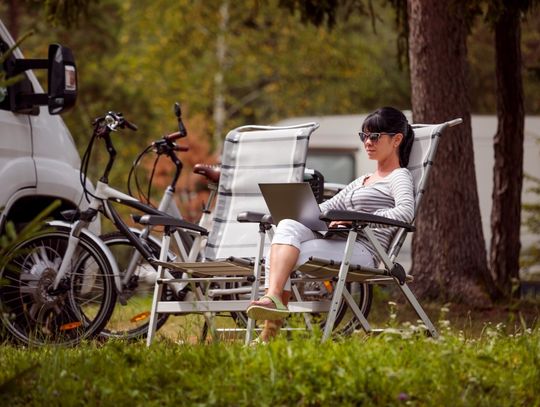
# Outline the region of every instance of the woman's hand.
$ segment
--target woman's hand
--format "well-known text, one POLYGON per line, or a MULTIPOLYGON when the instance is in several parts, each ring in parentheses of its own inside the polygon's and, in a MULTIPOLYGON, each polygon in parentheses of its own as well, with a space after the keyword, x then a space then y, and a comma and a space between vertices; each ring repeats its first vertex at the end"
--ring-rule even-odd
POLYGON ((329 223, 328 227, 331 228, 347 228, 351 227, 352 223, 349 221, 333 221, 329 223))

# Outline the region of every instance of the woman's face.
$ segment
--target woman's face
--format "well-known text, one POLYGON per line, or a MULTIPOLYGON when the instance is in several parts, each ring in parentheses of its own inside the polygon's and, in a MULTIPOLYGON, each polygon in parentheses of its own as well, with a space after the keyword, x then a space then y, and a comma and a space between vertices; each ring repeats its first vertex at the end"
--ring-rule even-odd
POLYGON ((376 137, 376 133, 372 133, 367 130, 364 132, 365 138, 363 143, 369 159, 380 161, 384 161, 388 159, 394 154, 398 158, 399 145, 403 137, 402 133, 390 133, 380 132, 378 138, 376 137))

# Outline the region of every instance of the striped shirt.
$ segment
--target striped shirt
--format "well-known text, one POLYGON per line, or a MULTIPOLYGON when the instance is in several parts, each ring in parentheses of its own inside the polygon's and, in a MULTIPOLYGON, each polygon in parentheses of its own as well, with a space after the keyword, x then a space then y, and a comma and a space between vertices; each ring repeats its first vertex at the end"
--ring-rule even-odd
MULTIPOLYGON (((384 178, 372 184, 366 186, 363 181, 372 174, 364 175, 353 181, 345 188, 329 200, 320 205, 321 211, 332 210, 345 210, 369 213, 407 223, 411 223, 414 217, 414 187, 411 173, 405 168, 397 168, 384 178)), ((381 244, 387 250, 394 235, 398 228, 381 225, 372 225, 374 233, 381 244)), ((358 240, 365 244, 368 250, 375 256, 376 252, 365 236, 360 234, 358 240)))

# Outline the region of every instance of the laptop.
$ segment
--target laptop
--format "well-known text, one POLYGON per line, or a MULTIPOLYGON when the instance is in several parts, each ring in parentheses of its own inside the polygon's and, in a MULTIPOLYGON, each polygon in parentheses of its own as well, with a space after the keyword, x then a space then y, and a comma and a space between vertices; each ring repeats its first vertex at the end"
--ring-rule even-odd
POLYGON ((284 219, 293 219, 303 224, 312 230, 317 231, 328 231, 327 223, 319 219, 321 212, 318 204, 309 183, 260 183, 259 187, 275 224, 284 219))

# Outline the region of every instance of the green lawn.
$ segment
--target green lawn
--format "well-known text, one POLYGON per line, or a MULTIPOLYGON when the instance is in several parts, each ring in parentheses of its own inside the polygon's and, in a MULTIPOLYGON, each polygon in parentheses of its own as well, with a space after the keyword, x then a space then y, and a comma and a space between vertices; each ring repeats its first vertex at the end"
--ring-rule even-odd
POLYGON ((149 350, 143 343, 110 342, 106 344, 86 343, 72 349, 56 348, 27 349, 6 344, 0 347, 0 392, 4 405, 97 405, 101 406, 224 405, 321 405, 431 405, 465 406, 476 405, 495 406, 540 406, 540 330, 536 328, 517 328, 510 335, 504 326, 486 326, 480 335, 470 338, 461 331, 445 328, 441 322, 443 337, 436 341, 421 335, 413 325, 399 331, 369 337, 359 334, 322 344, 315 338, 300 334, 288 339, 281 338, 268 345, 245 347, 236 341, 201 345, 181 343, 162 336, 149 350))

